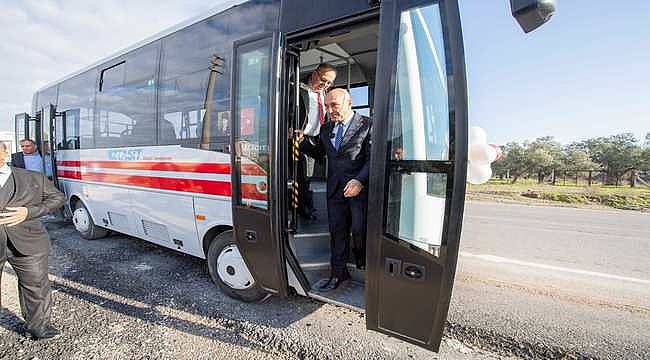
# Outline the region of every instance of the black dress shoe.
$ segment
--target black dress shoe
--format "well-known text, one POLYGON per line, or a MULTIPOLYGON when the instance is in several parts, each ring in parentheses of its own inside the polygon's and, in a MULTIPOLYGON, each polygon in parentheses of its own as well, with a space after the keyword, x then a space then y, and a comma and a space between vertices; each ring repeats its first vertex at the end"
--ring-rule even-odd
POLYGON ((60 335, 60 331, 52 326, 48 325, 40 329, 34 330, 28 330, 28 331, 32 336, 35 340, 48 339, 53 338, 59 335, 60 335))
POLYGON ((350 275, 347 272, 342 275, 338 277, 336 276, 331 276, 323 285, 319 286, 319 291, 324 292, 326 292, 334 290, 338 288, 341 283, 345 281, 350 279, 350 275))

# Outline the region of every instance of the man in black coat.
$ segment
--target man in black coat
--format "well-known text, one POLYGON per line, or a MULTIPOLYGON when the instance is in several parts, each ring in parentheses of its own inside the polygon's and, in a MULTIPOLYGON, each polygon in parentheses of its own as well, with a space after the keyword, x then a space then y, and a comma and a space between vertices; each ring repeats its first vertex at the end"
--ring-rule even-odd
POLYGON ((52 183, 40 173, 18 168, 7 166, 5 162, 9 154, 4 144, 0 142, 0 209, 0 269, 0 281, 5 261, 10 263, 18 279, 18 287, 19 299, 22 315, 26 323, 26 329, 36 340, 54 337, 60 333, 50 324, 50 307, 51 299, 48 275, 48 259, 50 244, 49 237, 43 225, 38 218, 62 206, 64 202, 64 195, 54 187, 52 183))
POLYGON ((327 96, 325 105, 331 121, 324 123, 321 128, 319 136, 315 138, 306 138, 301 131, 297 131, 297 137, 301 144, 301 150, 315 157, 327 157, 328 162, 327 177, 327 197, 328 217, 331 242, 331 275, 327 282, 321 286, 320 291, 328 291, 337 288, 341 282, 351 278, 346 267, 349 245, 350 233, 353 244, 352 249, 357 267, 361 269, 365 269, 365 245, 367 214, 367 187, 369 175, 371 119, 353 112, 350 94, 344 89, 333 89, 327 96))
MULTIPOLYGON (((315 137, 319 135, 321 126, 327 121, 325 106, 325 93, 336 79, 337 73, 335 68, 331 65, 327 63, 321 63, 317 67, 311 74, 305 84, 300 83, 299 96, 299 127, 306 136, 315 137)), ((309 178, 313 176, 315 164, 314 159, 301 154, 297 166, 297 180, 299 187, 299 194, 300 199, 298 212, 303 218, 315 220, 313 201, 313 195, 310 189, 310 183, 309 178)))

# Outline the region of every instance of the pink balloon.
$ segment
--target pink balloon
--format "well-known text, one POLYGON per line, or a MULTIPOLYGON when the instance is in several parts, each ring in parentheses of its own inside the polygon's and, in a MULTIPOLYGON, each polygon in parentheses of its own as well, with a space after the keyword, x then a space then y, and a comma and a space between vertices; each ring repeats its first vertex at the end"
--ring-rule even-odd
POLYGON ((497 156, 497 152, 494 148, 487 144, 471 144, 469 151, 468 159, 472 164, 483 165, 488 165, 492 162, 496 160, 497 156))
POLYGON ((503 156, 503 152, 501 148, 498 145, 494 144, 487 144, 491 147, 495 149, 497 155, 495 161, 500 160, 503 156))

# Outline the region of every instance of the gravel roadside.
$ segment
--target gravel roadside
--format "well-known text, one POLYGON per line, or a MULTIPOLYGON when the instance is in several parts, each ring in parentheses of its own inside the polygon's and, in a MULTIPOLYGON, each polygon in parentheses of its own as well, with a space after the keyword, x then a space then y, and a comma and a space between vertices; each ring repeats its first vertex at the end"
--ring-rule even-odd
POLYGON ((36 341, 24 337, 16 293, 16 280, 8 264, 4 270, 1 295, 3 307, 0 311, 0 359, 295 359, 499 359, 504 358, 483 350, 471 348, 452 338, 444 338, 439 355, 365 329, 365 320, 362 314, 302 297, 294 297, 284 300, 272 297, 262 304, 247 304, 226 297, 210 282, 205 261, 122 235, 114 235, 105 239, 93 241, 82 240, 70 226, 48 223, 53 245, 50 258, 50 277, 53 289, 53 323, 64 333, 56 339, 36 341))

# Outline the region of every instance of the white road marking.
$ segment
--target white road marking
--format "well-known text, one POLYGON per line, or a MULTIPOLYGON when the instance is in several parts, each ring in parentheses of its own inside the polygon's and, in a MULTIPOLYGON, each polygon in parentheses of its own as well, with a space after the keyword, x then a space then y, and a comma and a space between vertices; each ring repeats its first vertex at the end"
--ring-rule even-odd
POLYGON ((548 270, 596 277, 637 283, 650 285, 650 280, 622 276, 598 272, 555 266, 529 262, 486 254, 474 254, 460 251, 460 256, 477 259, 489 262, 511 264, 548 270))

